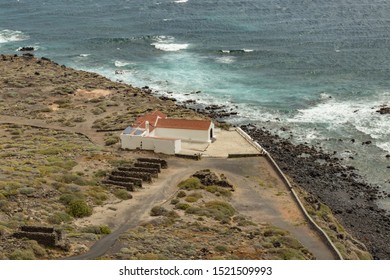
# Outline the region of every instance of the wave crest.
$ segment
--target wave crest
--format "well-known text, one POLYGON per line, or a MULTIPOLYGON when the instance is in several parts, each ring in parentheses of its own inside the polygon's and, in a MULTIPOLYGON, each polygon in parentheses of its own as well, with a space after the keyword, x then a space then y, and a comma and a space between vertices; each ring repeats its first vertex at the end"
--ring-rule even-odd
POLYGON ((0 43, 5 43, 17 41, 21 41, 29 39, 29 36, 24 34, 22 31, 17 31, 6 29, 0 31, 0 43))
POLYGON ((178 51, 186 49, 189 47, 189 44, 185 43, 180 43, 182 44, 176 43, 174 41, 174 37, 166 36, 159 36, 154 40, 158 41, 151 44, 152 45, 157 49, 160 50, 170 52, 178 51))

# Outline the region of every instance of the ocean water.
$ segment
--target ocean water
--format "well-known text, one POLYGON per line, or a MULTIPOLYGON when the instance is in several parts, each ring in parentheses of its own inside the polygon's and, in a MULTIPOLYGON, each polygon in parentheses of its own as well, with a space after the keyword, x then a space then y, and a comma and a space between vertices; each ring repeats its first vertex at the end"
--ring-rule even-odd
MULTIPOLYGON (((287 128, 286 136, 292 135, 292 140, 320 146, 331 152, 336 151, 346 164, 356 166, 367 180, 390 190, 390 160, 384 156, 390 153, 390 115, 380 115, 376 111, 380 105, 390 104, 390 2, 385 0, 178 0, 70 0, 66 1, 46 0, 0 0, 0 53, 15 53, 20 46, 35 46, 37 56, 44 56, 71 67, 100 73, 114 80, 118 80, 138 86, 150 86, 161 94, 169 92, 179 100, 196 99, 199 104, 219 103, 235 108, 240 114, 227 120, 236 124, 253 123, 278 131, 282 127, 287 128), (362 141, 372 141, 372 145, 362 145, 362 141), (202 93, 189 96, 187 94, 197 91, 202 93)), ((383 206, 390 209, 390 201, 381 201, 383 206)))

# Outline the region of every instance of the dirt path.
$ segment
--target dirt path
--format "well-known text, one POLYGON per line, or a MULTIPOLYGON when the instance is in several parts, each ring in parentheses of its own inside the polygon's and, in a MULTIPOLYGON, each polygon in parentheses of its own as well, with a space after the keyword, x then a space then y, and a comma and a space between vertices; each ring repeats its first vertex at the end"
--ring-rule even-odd
POLYGON ((21 125, 32 126, 49 129, 60 130, 69 132, 74 133, 82 134, 86 136, 89 140, 95 144, 99 145, 104 146, 104 133, 98 132, 91 128, 91 123, 80 123, 73 127, 62 126, 57 124, 52 123, 48 123, 44 120, 36 119, 30 119, 22 117, 10 116, 4 115, 0 115, 0 123, 9 123, 21 125))
MULTIPOLYGON (((202 169, 211 169, 219 173, 224 173, 236 187, 231 203, 243 215, 250 216, 252 220, 258 223, 268 223, 287 230, 309 250, 318 259, 334 259, 333 254, 323 242, 319 236, 306 222, 304 217, 285 187, 272 168, 264 158, 226 159, 207 158, 197 162, 173 158, 169 162, 169 171, 164 171, 157 181, 138 192, 134 193, 134 198, 128 202, 129 205, 114 215, 106 215, 110 212, 101 211, 96 214, 102 218, 116 230, 111 234, 96 242, 86 254, 71 257, 68 259, 92 259, 100 257, 110 250, 115 251, 114 247, 116 241, 121 234, 145 221, 150 218, 149 212, 152 207, 172 198, 177 190, 176 186, 181 181, 187 178, 195 172, 202 169)), ((85 222, 99 218, 93 216, 85 220, 85 222)))

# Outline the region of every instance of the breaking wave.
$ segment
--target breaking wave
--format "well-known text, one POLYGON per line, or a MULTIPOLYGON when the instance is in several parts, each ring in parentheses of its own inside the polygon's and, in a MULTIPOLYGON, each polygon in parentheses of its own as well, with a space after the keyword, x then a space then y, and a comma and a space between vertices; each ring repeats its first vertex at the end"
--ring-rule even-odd
POLYGON ((0 43, 6 43, 10 42, 21 41, 29 39, 29 36, 25 35, 22 31, 17 31, 6 29, 0 31, 0 43))
POLYGON ((174 37, 166 36, 159 36, 155 38, 157 42, 152 43, 151 45, 153 45, 156 49, 168 52, 173 52, 183 50, 188 48, 190 44, 184 43, 179 44, 174 42, 174 37))

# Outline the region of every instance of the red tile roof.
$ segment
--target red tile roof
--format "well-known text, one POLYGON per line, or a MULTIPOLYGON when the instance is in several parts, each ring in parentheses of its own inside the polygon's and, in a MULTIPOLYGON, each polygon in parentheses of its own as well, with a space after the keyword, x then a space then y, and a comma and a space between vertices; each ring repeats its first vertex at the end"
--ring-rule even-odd
POLYGON ((202 130, 207 130, 210 128, 211 122, 210 120, 194 120, 174 119, 159 119, 157 123, 156 129, 157 128, 164 128, 181 129, 202 130))
POLYGON ((150 131, 152 131, 156 125, 158 119, 163 119, 167 118, 167 115, 157 110, 152 113, 141 116, 134 122, 133 127, 139 127, 145 129, 145 122, 148 121, 150 125, 150 131))

